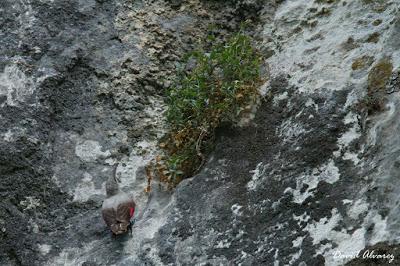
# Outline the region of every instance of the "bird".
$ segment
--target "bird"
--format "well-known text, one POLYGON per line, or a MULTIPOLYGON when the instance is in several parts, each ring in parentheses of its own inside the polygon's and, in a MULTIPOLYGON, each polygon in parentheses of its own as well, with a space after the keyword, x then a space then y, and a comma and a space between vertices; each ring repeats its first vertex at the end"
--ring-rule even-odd
POLYGON ((131 219, 134 215, 136 205, 132 197, 128 194, 124 192, 119 189, 119 184, 120 180, 116 174, 117 167, 117 163, 114 168, 113 175, 109 177, 106 183, 106 198, 103 202, 101 212, 102 210, 102 217, 106 224, 110 228, 113 237, 123 234, 129 231, 132 235, 132 224, 131 219))

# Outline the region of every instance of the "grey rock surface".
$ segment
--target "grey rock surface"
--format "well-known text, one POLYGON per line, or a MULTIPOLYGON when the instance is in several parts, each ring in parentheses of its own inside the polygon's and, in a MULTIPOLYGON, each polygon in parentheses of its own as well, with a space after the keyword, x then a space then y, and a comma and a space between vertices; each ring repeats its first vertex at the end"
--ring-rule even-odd
POLYGON ((0 265, 333 265, 375 263, 384 265, 387 261, 366 260, 335 256, 340 253, 354 255, 369 248, 397 254, 399 239, 399 191, 400 99, 397 78, 400 65, 398 34, 400 30, 398 1, 308 1, 304 0, 288 1, 159 1, 3 0, 0 7, 0 265), (264 74, 269 79, 260 89, 262 99, 253 119, 240 126, 228 125, 218 128, 215 149, 202 170, 195 176, 182 182, 174 191, 166 191, 154 180, 151 195, 144 192, 147 183, 144 166, 157 152, 157 141, 165 131, 163 91, 170 85, 183 54, 197 47, 209 32, 212 24, 218 25, 216 35, 222 39, 239 28, 240 22, 250 21, 249 32, 266 58, 264 74), (113 240, 100 217, 100 207, 105 195, 104 184, 116 163, 124 192, 132 193, 138 205, 138 218, 131 237, 127 236, 113 240), (382 59, 391 61, 393 73, 384 90, 384 110, 369 116, 360 103, 367 94, 369 71, 382 59), (370 58, 367 64, 359 58, 370 58), (354 62, 364 62, 354 67, 354 62))

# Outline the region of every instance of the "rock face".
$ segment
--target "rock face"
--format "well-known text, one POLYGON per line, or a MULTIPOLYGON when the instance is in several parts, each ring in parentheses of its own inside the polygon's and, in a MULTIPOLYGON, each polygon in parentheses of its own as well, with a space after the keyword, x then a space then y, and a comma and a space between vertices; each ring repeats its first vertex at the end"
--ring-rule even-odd
POLYGON ((368 249, 398 255, 398 211, 400 147, 399 96, 400 35, 399 4, 395 1, 305 1, 158 1, 74 1, 6 1, 0 7, 0 196, 0 265, 7 265, 334 265, 372 263, 388 263, 387 259, 351 259, 368 249), (242 127, 225 126, 218 130, 215 150, 199 174, 181 183, 174 192, 163 191, 155 181, 151 196, 144 193, 146 181, 143 166, 154 156, 157 140, 165 131, 163 90, 172 82, 175 68, 185 52, 193 49, 208 33, 210 23, 219 26, 220 37, 237 30, 240 22, 251 19, 251 31, 266 59, 268 81, 260 90, 263 98, 253 121, 242 127), (112 240, 100 217, 100 205, 105 196, 104 184, 116 163, 124 192, 133 193, 138 204, 139 218, 134 228, 133 236, 112 240))

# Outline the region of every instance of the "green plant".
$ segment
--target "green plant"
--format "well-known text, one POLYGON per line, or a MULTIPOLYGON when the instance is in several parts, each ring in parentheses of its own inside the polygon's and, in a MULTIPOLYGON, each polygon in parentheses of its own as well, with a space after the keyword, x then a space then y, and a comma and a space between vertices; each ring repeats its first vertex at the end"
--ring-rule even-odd
POLYGON ((184 67, 180 68, 176 84, 167 91, 167 102, 168 106, 167 119, 170 126, 170 131, 163 139, 160 145, 164 152, 163 156, 158 157, 157 164, 158 174, 162 180, 173 186, 183 179, 192 175, 202 166, 206 153, 211 149, 214 132, 217 127, 223 122, 233 123, 238 120, 245 107, 255 101, 258 95, 258 88, 263 82, 260 76, 261 56, 253 47, 249 36, 239 32, 231 37, 226 43, 212 45, 208 50, 198 50, 186 55, 184 67))

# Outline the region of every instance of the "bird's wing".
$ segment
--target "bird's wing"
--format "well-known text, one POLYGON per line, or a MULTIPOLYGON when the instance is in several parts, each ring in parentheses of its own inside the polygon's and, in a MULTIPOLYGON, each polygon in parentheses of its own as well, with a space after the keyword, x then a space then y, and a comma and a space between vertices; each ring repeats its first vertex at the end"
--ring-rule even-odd
POLYGON ((118 222, 125 223, 129 223, 131 218, 131 208, 135 209, 135 204, 133 200, 129 197, 126 201, 122 202, 118 205, 116 215, 116 219, 118 222))
POLYGON ((116 211, 115 212, 114 208, 103 208, 102 211, 102 215, 105 222, 109 227, 117 222, 116 216, 117 218, 116 211))

